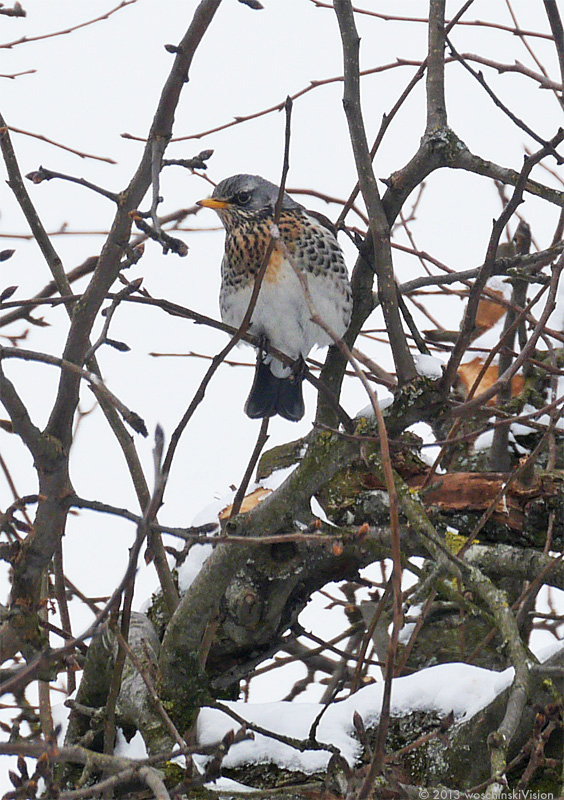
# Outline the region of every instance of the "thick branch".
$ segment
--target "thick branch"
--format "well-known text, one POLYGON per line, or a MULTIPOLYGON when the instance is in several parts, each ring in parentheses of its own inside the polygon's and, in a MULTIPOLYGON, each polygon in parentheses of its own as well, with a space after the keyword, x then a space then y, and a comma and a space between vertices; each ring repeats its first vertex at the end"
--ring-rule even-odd
POLYGON ((492 737, 492 776, 492 780, 499 781, 503 778, 506 765, 506 753, 515 732, 525 705, 531 677, 529 655, 522 641, 514 615, 508 605, 506 595, 496 587, 490 579, 482 572, 451 553, 438 534, 420 504, 413 499, 407 486, 398 478, 398 487, 402 509, 438 564, 467 585, 484 603, 494 618, 499 631, 507 645, 511 661, 515 669, 515 677, 510 691, 504 718, 492 737))
POLYGON ((444 30, 445 18, 445 8, 446 0, 431 0, 429 14, 428 39, 427 74, 426 88, 427 92, 427 124, 426 131, 427 135, 447 127, 447 117, 445 97, 445 81, 444 58, 445 36, 444 30))
MULTIPOLYGON (((224 544, 218 547, 208 559, 181 601, 167 628, 161 647, 160 663, 165 697, 179 697, 181 702, 191 702, 192 698, 183 699, 182 695, 188 689, 182 686, 186 669, 195 669, 201 642, 210 619, 231 581, 247 559, 252 558, 254 546, 224 544)), ((236 536, 263 536, 285 530, 297 519, 310 517, 310 497, 335 474, 352 460, 358 451, 358 445, 355 441, 340 440, 324 432, 313 438, 301 463, 276 492, 269 496, 253 510, 230 521, 228 531, 236 536)))
MULTIPOLYGON (((454 154, 453 161, 449 166, 457 169, 461 169, 497 180, 507 185, 516 186, 520 178, 521 173, 498 165, 472 153, 466 147, 461 147, 454 154)), ((525 183, 524 190, 528 193, 541 198, 560 207, 564 207, 564 192, 545 185, 528 178, 525 183)))
POLYGON ((378 288, 399 384, 403 384, 415 378, 417 374, 402 325, 391 255, 389 224, 380 197, 372 166, 372 162, 364 125, 360 100, 359 55, 360 39, 357 32, 350 0, 335 0, 335 9, 342 38, 344 67, 344 86, 343 105, 347 119, 360 187, 368 212, 375 273, 378 277, 378 288))

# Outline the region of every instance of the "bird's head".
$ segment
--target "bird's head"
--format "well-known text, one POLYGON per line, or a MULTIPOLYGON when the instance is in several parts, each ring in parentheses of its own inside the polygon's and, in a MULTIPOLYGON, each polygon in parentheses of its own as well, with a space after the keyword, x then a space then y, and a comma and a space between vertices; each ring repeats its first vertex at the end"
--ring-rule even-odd
MULTIPOLYGON (((262 212, 273 212, 278 197, 279 187, 257 175, 239 174, 222 180, 215 188, 211 197, 201 200, 197 204, 203 207, 215 209, 222 219, 231 215, 240 216, 250 216, 262 212)), ((291 199, 288 195, 283 194, 282 210, 301 208, 300 204, 291 199)))

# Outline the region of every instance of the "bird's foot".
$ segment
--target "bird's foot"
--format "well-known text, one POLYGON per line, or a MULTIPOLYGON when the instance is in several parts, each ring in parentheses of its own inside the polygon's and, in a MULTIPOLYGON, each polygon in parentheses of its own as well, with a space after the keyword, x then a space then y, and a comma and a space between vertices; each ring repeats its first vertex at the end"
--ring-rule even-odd
POLYGON ((258 336, 258 343, 257 350, 258 356, 257 360, 263 361, 268 352, 268 348, 270 343, 268 337, 263 333, 258 336))
POLYGON ((300 355, 292 364, 292 372, 293 378, 299 380, 303 380, 308 371, 308 369, 304 358, 300 355))

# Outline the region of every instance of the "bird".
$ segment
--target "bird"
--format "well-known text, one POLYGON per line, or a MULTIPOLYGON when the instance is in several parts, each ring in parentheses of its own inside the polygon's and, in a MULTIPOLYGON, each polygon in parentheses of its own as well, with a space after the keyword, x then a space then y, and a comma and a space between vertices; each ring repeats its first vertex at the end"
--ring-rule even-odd
MULTIPOLYGON (((352 311, 352 297, 345 261, 332 223, 319 212, 309 211, 284 192, 274 245, 251 318, 249 332, 260 339, 263 344, 258 350, 254 380, 243 410, 252 420, 278 415, 287 420, 297 422, 305 415, 302 387, 305 361, 313 347, 333 344, 333 339, 324 328, 315 322, 296 268, 306 277, 309 295, 315 312, 337 337, 342 337, 349 324, 352 311), (293 367, 285 364, 265 349, 266 343, 293 359, 293 367)), ((255 280, 270 241, 279 187, 258 175, 236 174, 219 182, 210 197, 199 201, 199 205, 216 211, 226 232, 224 256, 221 265, 220 311, 223 322, 238 328, 248 308, 255 280)))

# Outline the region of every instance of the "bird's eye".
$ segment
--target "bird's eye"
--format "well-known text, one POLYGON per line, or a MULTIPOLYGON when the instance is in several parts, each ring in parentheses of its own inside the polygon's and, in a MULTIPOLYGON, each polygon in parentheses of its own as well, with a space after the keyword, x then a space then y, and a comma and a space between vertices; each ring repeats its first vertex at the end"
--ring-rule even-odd
POLYGON ((240 191, 236 196, 236 202, 240 205, 245 205, 250 201, 251 197, 251 193, 248 191, 240 191))

